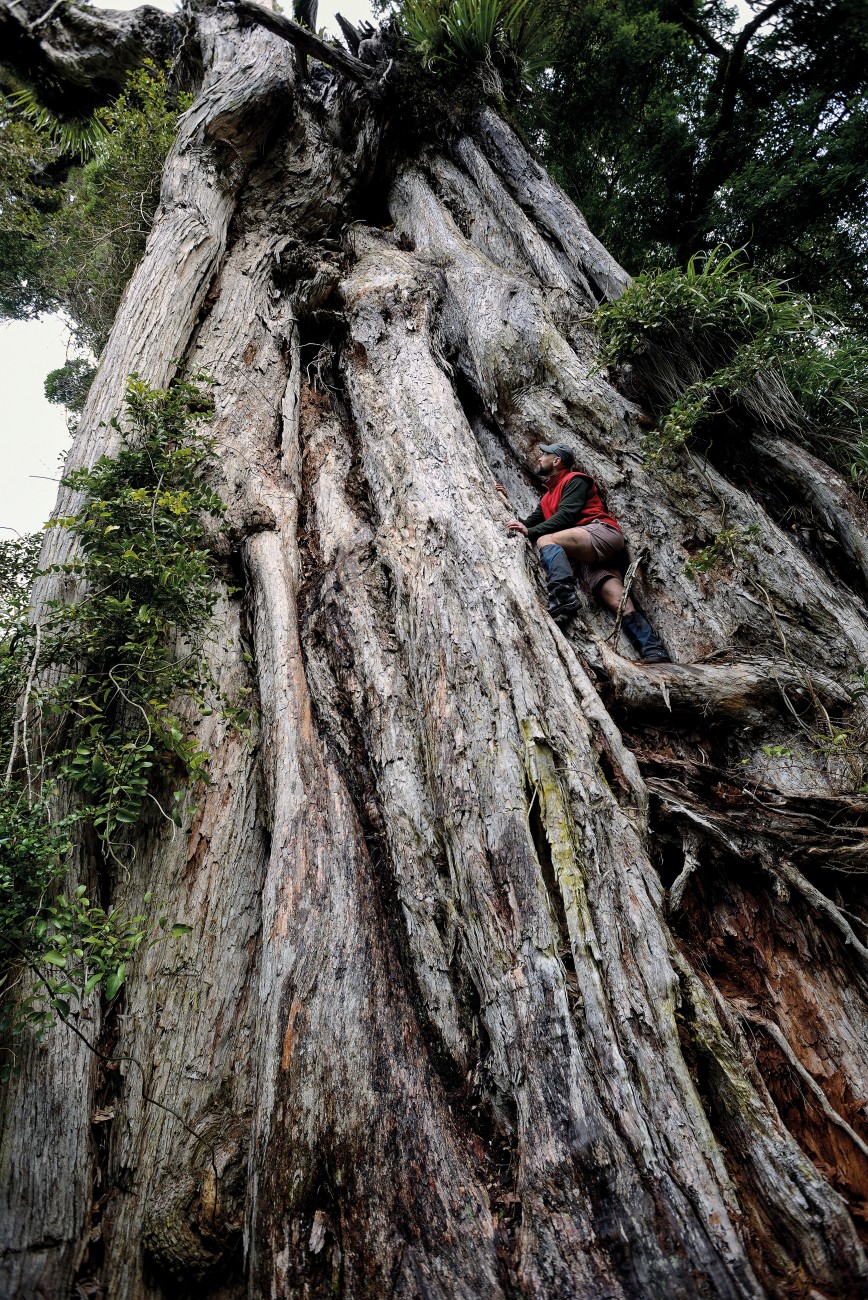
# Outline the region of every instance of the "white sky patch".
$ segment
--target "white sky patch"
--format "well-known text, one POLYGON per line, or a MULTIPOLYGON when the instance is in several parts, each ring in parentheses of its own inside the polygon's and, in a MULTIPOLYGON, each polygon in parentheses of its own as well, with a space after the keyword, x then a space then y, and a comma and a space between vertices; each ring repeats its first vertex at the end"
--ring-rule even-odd
MULTIPOLYGON (((63 408, 46 402, 43 384, 47 373, 63 365, 67 358, 69 330, 59 316, 48 316, 36 321, 0 321, 0 391, 3 395, 3 417, 0 423, 0 530, 0 537, 41 529, 55 502, 60 457, 68 449, 69 441, 63 408)), ((375 19, 368 0, 341 0, 337 3, 320 3, 317 23, 331 34, 340 34, 333 17, 337 10, 352 23, 375 19)), ((138 6, 133 0, 95 0, 94 8, 128 10, 138 6)), ((171 13, 178 7, 170 0, 150 0, 157 7, 171 13)), ((284 11, 291 13, 291 0, 284 0, 284 11)))
POLYGON ((0 429, 0 537, 8 538, 11 530, 22 533, 39 530, 48 518, 55 500, 60 472, 59 463, 70 442, 63 408, 48 403, 44 395, 44 380, 48 372, 63 365, 67 358, 68 327, 60 317, 50 316, 38 321, 0 321, 0 391, 3 395, 3 417, 0 429))
MULTIPOLYGON (((337 3, 320 1, 317 22, 319 28, 332 35, 339 35, 339 29, 334 20, 335 13, 339 12, 353 24, 366 20, 375 21, 369 0, 341 0, 337 3)), ((98 9, 128 10, 138 7, 140 0, 91 0, 92 6, 98 9)), ((174 12, 180 6, 172 0, 148 0, 149 4, 166 12, 174 12)), ((281 7, 286 16, 292 16, 292 7, 291 0, 283 0, 281 7)))

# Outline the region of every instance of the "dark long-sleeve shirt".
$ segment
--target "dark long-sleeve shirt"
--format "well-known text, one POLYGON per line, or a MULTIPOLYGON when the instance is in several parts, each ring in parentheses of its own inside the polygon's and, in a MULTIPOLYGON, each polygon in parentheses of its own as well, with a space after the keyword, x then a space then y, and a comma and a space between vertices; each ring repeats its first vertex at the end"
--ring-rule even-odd
POLYGON ((546 520, 539 505, 522 521, 528 529, 528 539, 533 542, 542 536, 576 526, 587 502, 591 482, 583 476, 577 475, 565 485, 557 510, 546 520))

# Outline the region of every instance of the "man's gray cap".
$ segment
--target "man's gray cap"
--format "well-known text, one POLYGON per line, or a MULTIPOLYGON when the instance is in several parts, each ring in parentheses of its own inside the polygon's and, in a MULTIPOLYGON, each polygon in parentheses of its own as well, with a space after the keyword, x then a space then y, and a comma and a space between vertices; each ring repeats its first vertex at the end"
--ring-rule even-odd
POLYGON ((539 444, 539 450, 543 452, 558 456, 567 466, 574 466, 576 458, 572 449, 564 444, 539 444))

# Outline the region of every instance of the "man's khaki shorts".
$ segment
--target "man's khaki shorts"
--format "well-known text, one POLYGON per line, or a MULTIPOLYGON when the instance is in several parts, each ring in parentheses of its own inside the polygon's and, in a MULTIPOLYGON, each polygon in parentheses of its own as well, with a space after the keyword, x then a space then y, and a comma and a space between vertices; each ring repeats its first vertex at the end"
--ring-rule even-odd
POLYGON ((610 578, 622 579, 622 570, 616 558, 622 556, 626 545, 624 535, 619 528, 599 520, 593 520, 581 527, 590 539, 596 555, 596 562, 573 562, 582 584, 590 594, 594 594, 600 583, 610 578))

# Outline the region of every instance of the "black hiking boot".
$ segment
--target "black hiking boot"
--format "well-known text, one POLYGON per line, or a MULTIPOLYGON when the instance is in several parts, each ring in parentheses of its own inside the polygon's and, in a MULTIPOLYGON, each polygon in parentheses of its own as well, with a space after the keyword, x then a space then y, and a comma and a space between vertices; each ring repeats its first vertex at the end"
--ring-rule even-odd
POLYGON ((638 611, 623 615, 621 627, 632 644, 639 653, 643 661, 647 663, 666 663, 671 662, 671 658, 657 635, 645 617, 638 611))
POLYGON ((546 582, 548 594, 548 612, 559 626, 564 627, 578 611, 580 607, 573 571, 569 559, 560 545, 550 545, 540 549, 540 559, 546 574, 546 582))

